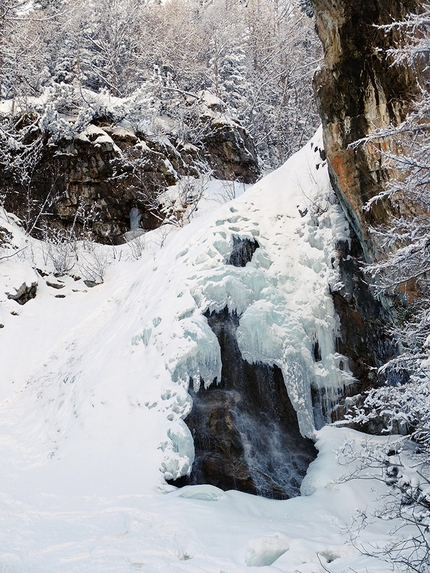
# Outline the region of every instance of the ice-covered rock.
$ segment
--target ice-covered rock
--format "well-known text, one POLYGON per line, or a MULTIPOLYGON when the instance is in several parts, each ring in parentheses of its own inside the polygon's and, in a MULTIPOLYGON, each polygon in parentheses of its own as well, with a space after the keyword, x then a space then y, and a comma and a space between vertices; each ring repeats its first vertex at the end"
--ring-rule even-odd
POLYGON ((206 485, 202 485, 192 486, 188 486, 181 489, 179 496, 184 498, 205 501, 212 501, 210 502, 218 501, 224 498, 224 493, 222 490, 211 485, 206 485))
POLYGON ((329 285, 338 282, 337 242, 349 240, 348 225, 331 189, 326 165, 315 164, 313 147, 322 145, 319 134, 302 151, 239 198, 205 217, 204 226, 199 219, 182 230, 179 242, 165 244, 169 253, 158 261, 157 272, 165 285, 156 296, 139 338, 148 349, 153 348, 161 355, 172 380, 185 389, 193 381, 195 410, 186 420, 192 430, 199 451, 192 483, 199 483, 212 475, 210 483, 224 488, 235 487, 274 497, 295 496, 308 463, 316 455, 307 441, 328 419, 333 403, 353 379, 348 369, 347 359, 336 351, 337 320, 329 285), (272 407, 282 415, 287 413, 291 403, 293 415, 280 422, 284 429, 281 434, 262 421, 260 414, 246 421, 247 430, 240 429, 243 409, 235 407, 243 401, 249 410, 250 398, 233 398, 240 388, 253 387, 254 402, 264 404, 267 419, 274 381, 279 375, 286 390, 286 397, 272 407), (299 459, 303 453, 303 464, 284 472, 286 480, 271 470, 264 484, 260 480, 264 466, 286 468, 287 461, 273 463, 258 452, 291 451, 299 459), (231 433, 224 446, 220 444, 217 416, 231 433), (249 436, 267 435, 266 445, 251 443, 249 436), (223 317, 226 327, 215 328, 209 317, 223 317), (254 382, 262 376, 269 380, 267 387, 254 382), (223 343, 230 335, 230 349, 223 343), (221 410, 217 410, 216 399, 220 400, 221 410), (235 455, 242 461, 234 465, 235 455), (262 369, 256 378, 251 373, 262 369), (232 365, 230 376, 226 364, 232 365), (207 468, 201 473, 203 460, 207 468), (172 299, 175 310, 172 316, 172 299), (222 479, 225 467, 228 471, 222 479))
POLYGON ((168 440, 161 446, 163 451, 166 453, 161 468, 165 476, 166 480, 174 480, 191 472, 191 467, 194 460, 194 453, 193 440, 190 432, 186 425, 180 419, 176 423, 171 425, 167 432, 168 440))

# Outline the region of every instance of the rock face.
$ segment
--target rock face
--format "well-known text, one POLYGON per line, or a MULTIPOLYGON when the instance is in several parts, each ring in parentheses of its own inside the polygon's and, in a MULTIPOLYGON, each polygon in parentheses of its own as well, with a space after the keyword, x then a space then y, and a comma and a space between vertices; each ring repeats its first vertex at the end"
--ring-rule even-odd
POLYGON ((246 183, 253 183, 257 180, 259 173, 257 157, 252 138, 240 124, 235 124, 219 123, 215 122, 212 129, 206 134, 203 140, 203 144, 208 162, 216 178, 227 180, 236 180, 246 183))
MULTIPOLYGON (((316 21, 316 28, 324 49, 324 64, 314 77, 314 89, 323 127, 324 144, 333 186, 351 226, 353 239, 351 249, 347 244, 339 245, 342 287, 333 292, 333 299, 340 325, 337 347, 339 352, 348 356, 350 369, 359 382, 349 390, 355 393, 384 382, 397 383, 399 374, 387 372, 386 379, 376 376, 377 369, 397 354, 398 349, 387 334, 387 326, 393 322, 393 313, 386 301, 375 300, 360 267, 363 261, 374 262, 383 254, 383 246, 370 231, 371 227, 390 222, 390 218, 399 214, 399 205, 390 200, 374 202, 371 209, 363 209, 367 202, 383 190, 391 174, 383 165, 381 152, 395 150, 395 142, 386 138, 371 145, 351 145, 372 133, 375 129, 398 125, 405 117, 417 92, 415 75, 409 68, 392 66, 386 51, 394 47, 398 39, 398 32, 381 30, 378 26, 404 19, 406 15, 419 9, 420 0, 312 0, 316 21)), ((336 414, 342 417, 342 406, 336 414)))
MULTIPOLYGON (((162 219, 156 197, 169 186, 175 185, 182 176, 198 177, 199 173, 211 171, 218 178, 253 183, 259 175, 258 160, 253 141, 242 127, 234 123, 205 118, 203 132, 197 145, 186 144, 176 136, 167 134, 162 137, 150 136, 134 130, 130 127, 117 127, 102 120, 87 126, 83 132, 75 134, 73 138, 58 138, 53 142, 46 134, 29 184, 23 185, 13 173, 3 173, 2 188, 5 193, 5 208, 21 217, 34 234, 41 230, 54 228, 73 229, 77 235, 84 233, 101 242, 116 242, 120 236, 130 229, 130 213, 133 208, 139 210, 141 227, 148 230, 156 228, 162 219)), ((40 133, 34 132, 32 137, 40 137, 40 133)))
POLYGON ((248 262, 251 261, 253 255, 259 246, 259 244, 256 240, 244 239, 240 237, 233 237, 233 248, 227 263, 228 264, 238 267, 245 267, 248 262))
POLYGON ((343 394, 330 404, 331 410, 327 408, 327 400, 315 393, 313 405, 314 409, 321 408, 324 419, 343 420, 346 411, 345 401, 352 396, 356 396, 371 388, 380 386, 385 383, 394 384, 403 381, 404 374, 394 370, 386 369, 382 375, 378 369, 399 354, 397 344, 387 332, 387 325, 391 324, 392 318, 390 310, 385 307, 380 300, 375 298, 362 270, 363 259, 361 245, 352 231, 351 242, 342 242, 337 245, 340 279, 335 288, 331 292, 339 326, 336 341, 336 351, 348 358, 348 368, 357 381, 345 388, 343 394))
POLYGON ((362 210, 367 201, 381 190, 381 185, 389 177, 381 163, 381 156, 377 147, 363 146, 353 149, 349 145, 366 136, 375 129, 397 124, 404 118, 416 89, 415 77, 408 69, 391 66, 383 51, 394 46, 396 35, 395 31, 386 32, 375 27, 404 18, 407 13, 416 11, 419 0, 312 0, 316 19, 316 28, 324 48, 324 65, 314 78, 314 89, 323 126, 324 142, 333 184, 351 224, 362 246, 366 258, 371 261, 378 256, 378 244, 369 236, 369 225, 386 222, 391 213, 396 213, 396 205, 377 202, 370 211, 362 210))

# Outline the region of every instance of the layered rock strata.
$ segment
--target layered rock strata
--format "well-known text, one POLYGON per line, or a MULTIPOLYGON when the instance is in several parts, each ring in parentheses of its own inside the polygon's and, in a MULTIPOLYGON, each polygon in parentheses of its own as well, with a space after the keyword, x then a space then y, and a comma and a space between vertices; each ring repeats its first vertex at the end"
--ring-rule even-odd
POLYGON ((166 188, 175 184, 184 176, 196 178, 202 173, 210 173, 216 178, 250 183, 255 182, 259 175, 258 159, 253 141, 244 128, 237 123, 205 118, 203 132, 197 145, 187 144, 175 135, 150 136, 135 130, 131 126, 119 127, 102 121, 88 125, 84 131, 75 134, 73 138, 57 138, 54 142, 36 131, 32 133, 31 138, 41 138, 40 152, 30 176, 23 180, 12 170, 0 172, 2 179, 1 189, 5 198, 5 209, 19 216, 32 234, 40 237, 54 229, 72 230, 78 236, 85 235, 95 240, 107 243, 121 241, 121 236, 130 229, 130 214, 132 209, 137 209, 141 228, 148 230, 158 227, 164 218, 157 199, 166 188))

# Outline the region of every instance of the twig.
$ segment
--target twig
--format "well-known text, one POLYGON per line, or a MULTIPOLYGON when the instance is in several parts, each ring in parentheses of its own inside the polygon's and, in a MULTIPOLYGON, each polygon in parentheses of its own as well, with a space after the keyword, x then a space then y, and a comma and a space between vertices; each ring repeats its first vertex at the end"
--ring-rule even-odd
POLYGON ((0 257, 0 260, 2 260, 6 259, 11 258, 21 252, 28 248, 26 246, 22 248, 9 255, 7 255, 0 257))

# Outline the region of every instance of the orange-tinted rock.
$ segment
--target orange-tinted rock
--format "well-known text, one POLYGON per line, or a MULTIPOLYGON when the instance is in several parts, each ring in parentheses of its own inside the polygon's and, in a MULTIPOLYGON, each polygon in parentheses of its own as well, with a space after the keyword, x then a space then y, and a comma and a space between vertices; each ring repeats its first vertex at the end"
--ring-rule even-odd
POLYGON ((370 226, 388 221, 397 210, 388 201, 375 203, 370 211, 363 209, 367 201, 380 192, 390 175, 382 164, 380 151, 381 145, 388 149, 390 145, 389 141, 354 148, 350 146, 376 129, 396 125, 405 118, 417 89, 414 74, 405 67, 392 66, 385 54, 386 50, 393 47, 397 38, 397 31, 387 32, 376 27, 402 19, 410 12, 416 11, 420 3, 416 0, 313 0, 317 31, 324 47, 324 64, 314 78, 314 87, 323 127, 324 143, 333 184, 351 224, 360 240, 367 259, 372 260, 378 257, 379 245, 369 233, 370 226))

